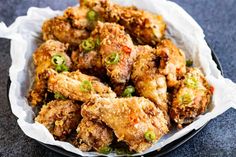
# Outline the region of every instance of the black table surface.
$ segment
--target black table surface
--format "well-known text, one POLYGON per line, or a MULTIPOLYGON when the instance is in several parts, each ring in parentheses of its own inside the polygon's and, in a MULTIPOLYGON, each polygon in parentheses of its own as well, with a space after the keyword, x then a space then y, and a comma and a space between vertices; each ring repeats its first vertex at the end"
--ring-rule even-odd
MULTIPOLYGON (((206 39, 218 56, 223 68, 225 76, 236 82, 236 0, 173 0, 185 9, 202 27, 206 35, 206 39)), ((11 59, 9 54, 10 48, 10 41, 5 39, 0 39, 0 101, 0 157, 48 157, 63 156, 44 147, 35 141, 26 136, 17 125, 16 119, 12 113, 7 101, 7 86, 8 70, 11 63, 11 59)), ((229 109, 228 111, 213 120, 198 134, 177 149, 166 155, 171 157, 214 156, 236 156, 236 111, 233 109, 229 109)), ((19 16, 25 15, 29 7, 33 6, 38 7, 45 7, 49 6, 54 9, 64 9, 69 6, 76 4, 76 0, 0 0, 0 20, 9 25, 19 16)))

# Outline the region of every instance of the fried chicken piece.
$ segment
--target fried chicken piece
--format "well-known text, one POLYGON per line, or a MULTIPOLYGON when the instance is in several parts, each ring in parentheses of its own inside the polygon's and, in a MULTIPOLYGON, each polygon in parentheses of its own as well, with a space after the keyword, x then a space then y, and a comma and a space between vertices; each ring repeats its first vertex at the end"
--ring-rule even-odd
POLYGON ((82 72, 87 74, 91 74, 100 78, 105 78, 106 76, 106 70, 103 64, 102 63, 102 57, 100 53, 95 50, 88 52, 81 52, 77 50, 76 50, 72 52, 72 57, 71 55, 72 60, 75 65, 76 69, 78 69, 82 72))
POLYGON ((129 98, 99 98, 94 101, 96 102, 88 102, 82 106, 81 114, 85 118, 92 120, 96 120, 104 122, 107 126, 111 128, 114 132, 119 141, 125 141, 129 146, 130 150, 135 150, 133 151, 141 152, 145 150, 151 146, 153 142, 159 140, 162 136, 168 132, 167 122, 163 115, 162 111, 155 107, 154 103, 142 97, 131 97, 129 98), (148 132, 152 132, 154 137, 152 142, 146 140, 144 135, 148 132))
POLYGON ((101 148, 107 147, 112 143, 113 137, 113 133, 111 129, 109 128, 104 124, 88 120, 89 119, 83 118, 79 125, 78 124, 77 131, 78 133, 76 139, 78 141, 80 141, 78 145, 77 146, 80 150, 84 151, 88 151, 92 149, 93 149, 99 152, 101 148))
POLYGON ((71 57, 74 64, 76 68, 80 70, 82 72, 88 74, 92 74, 90 75, 96 76, 100 78, 105 78, 106 76, 106 71, 105 67, 102 62, 102 55, 99 53, 100 49, 100 40, 97 34, 94 35, 90 35, 90 37, 82 42, 77 49, 73 51, 71 57), (84 42, 87 42, 85 41, 90 41, 95 46, 90 50, 84 50, 83 45, 84 47, 84 42))
POLYGON ((107 75, 109 76, 114 88, 115 92, 119 95, 121 94, 126 84, 130 78, 131 71, 133 62, 136 57, 136 51, 132 41, 129 35, 125 33, 124 28, 121 26, 117 24, 111 23, 104 23, 98 22, 98 24, 95 29, 91 34, 94 36, 99 36, 101 42, 100 43, 100 49, 99 53, 100 53, 102 57, 102 61, 103 65, 105 65, 107 71, 107 75))
POLYGON ((93 76, 90 76, 83 74, 79 71, 58 73, 55 71, 51 69, 50 68, 47 72, 48 78, 48 90, 54 93, 59 93, 65 97, 74 100, 85 102, 98 97, 114 98, 116 95, 110 88, 102 83, 101 83, 99 79, 93 76))
POLYGON ((64 15, 55 17, 44 22, 43 26, 42 27, 43 39, 46 40, 53 39, 58 40, 64 43, 68 43, 72 45, 76 45, 82 43, 80 42, 88 37, 89 37, 89 33, 86 28, 90 26, 86 16, 88 9, 83 7, 69 7, 64 13, 64 15))
POLYGON ((177 85, 178 83, 178 79, 182 77, 186 72, 186 66, 185 55, 183 51, 179 49, 169 40, 165 39, 164 41, 163 39, 158 47, 157 45, 157 49, 155 53, 160 57, 160 60, 159 73, 166 76, 167 80, 167 86, 169 87, 173 87, 177 85))
POLYGON ((170 111, 170 116, 173 121, 177 123, 181 129, 182 125, 191 123, 196 117, 206 111, 206 110, 209 105, 212 93, 211 94, 210 87, 203 74, 198 68, 189 68, 187 72, 184 77, 184 79, 180 81, 180 85, 176 90, 175 88, 172 104, 170 111))
POLYGON ((75 130, 78 125, 81 118, 80 111, 80 105, 73 102, 74 101, 68 100, 54 100, 45 105, 44 104, 39 113, 39 115, 34 120, 42 124, 53 134, 55 138, 62 140, 63 140, 67 137, 66 136, 70 134, 72 130, 75 130))
POLYGON ((45 96, 47 84, 46 86, 46 82, 47 83, 46 79, 43 74, 48 68, 55 68, 51 61, 53 56, 55 55, 59 55, 64 57, 66 66, 70 68, 71 67, 71 63, 70 59, 67 55, 66 52, 69 46, 58 41, 53 40, 49 40, 44 43, 34 52, 33 57, 33 61, 36 68, 35 73, 35 80, 32 88, 30 92, 29 91, 28 99, 32 106, 36 106, 36 105, 41 103, 43 100, 45 96))
POLYGON ((166 29, 166 25, 160 15, 153 14, 149 12, 137 9, 137 8, 133 6, 131 7, 126 7, 111 3, 109 0, 91 0, 89 1, 81 0, 81 6, 87 7, 94 10, 98 12, 100 17, 102 18, 107 22, 114 22, 119 24, 125 27, 126 31, 140 44, 147 44, 155 46, 159 41, 163 38, 165 29, 166 29))
POLYGON ((132 73, 131 78, 139 95, 149 99, 155 103, 157 107, 161 109, 165 115, 166 119, 169 119, 168 113, 167 96, 167 87, 166 80, 165 76, 159 74, 158 70, 157 63, 159 59, 154 53, 155 49, 149 46, 137 46, 138 56, 136 60, 133 65, 132 73))

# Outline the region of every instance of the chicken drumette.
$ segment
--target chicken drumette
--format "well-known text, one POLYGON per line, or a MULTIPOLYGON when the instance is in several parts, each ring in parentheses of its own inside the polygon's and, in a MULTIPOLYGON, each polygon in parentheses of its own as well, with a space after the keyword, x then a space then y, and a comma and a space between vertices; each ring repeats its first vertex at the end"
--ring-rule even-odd
POLYGON ((91 9, 97 12, 98 16, 107 22, 114 22, 124 26, 128 33, 140 44, 147 44, 155 46, 163 37, 166 26, 161 16, 150 13, 146 11, 140 10, 134 7, 126 7, 111 3, 109 0, 80 0, 81 6, 90 8, 91 9))
POLYGON ((28 100, 30 101, 31 105, 36 106, 36 105, 41 103, 43 100, 45 96, 47 86, 46 84, 47 82, 45 76, 43 75, 46 69, 52 68, 54 69, 56 68, 52 60, 52 58, 56 56, 61 58, 63 61, 66 67, 69 68, 71 67, 71 63, 70 59, 67 55, 66 52, 69 46, 58 41, 50 40, 49 40, 44 43, 34 52, 33 57, 34 64, 36 68, 35 73, 35 80, 32 88, 30 92, 29 91, 28 100))
POLYGON ((113 138, 113 134, 112 130, 105 125, 105 124, 92 121, 89 120, 85 118, 83 118, 77 128, 76 145, 80 150, 84 151, 88 151, 92 149, 93 149, 99 152, 103 149, 110 146, 109 145, 112 143, 113 138))
POLYGON ((55 100, 50 102, 46 105, 43 105, 39 114, 34 120, 44 125, 56 138, 61 140, 65 140, 66 136, 70 134, 72 130, 75 130, 78 125, 81 118, 80 111, 80 104, 77 104, 70 100, 55 100))
POLYGON ((47 72, 48 82, 48 90, 54 93, 59 93, 65 97, 74 100, 85 102, 98 97, 103 97, 112 98, 116 97, 116 94, 107 86, 102 83, 101 83, 99 79, 93 76, 90 76, 83 74, 79 71, 58 73, 55 71, 51 69, 50 68, 47 72))
POLYGON ((46 40, 53 39, 58 40, 64 43, 68 43, 72 45, 76 45, 80 44, 82 40, 87 38, 89 36, 89 32, 87 31, 90 26, 90 24, 86 17, 89 10, 87 8, 83 7, 69 7, 64 13, 64 15, 55 17, 44 22, 43 26, 42 27, 43 39, 46 40))
POLYGON ((155 54, 160 57, 159 73, 166 76, 167 80, 167 86, 170 87, 174 87, 178 84, 178 80, 186 73, 186 66, 185 55, 183 51, 179 49, 169 40, 165 39, 166 40, 162 40, 160 44, 157 47, 155 54))
POLYGON ((155 107, 154 103, 142 97, 134 97, 130 98, 99 98, 94 101, 89 102, 83 105, 81 112, 82 116, 91 120, 95 120, 103 122, 113 130, 115 134, 118 139, 118 141, 122 141, 126 142, 129 146, 130 150, 133 150, 139 152, 143 151, 152 145, 152 142, 159 140, 162 136, 168 132, 167 122, 163 115, 162 111, 155 107))
POLYGON ((166 79, 164 75, 159 74, 158 69, 158 63, 159 59, 157 55, 154 54, 155 49, 149 46, 138 46, 137 48, 138 56, 136 60, 133 65, 132 73, 131 78, 139 95, 144 96, 144 97, 149 99, 155 103, 157 107, 159 107, 163 112, 167 120, 169 119, 168 113, 167 96, 167 90, 166 79))
POLYGON ((122 26, 112 23, 101 23, 99 22, 95 29, 92 33, 93 36, 98 36, 100 40, 100 48, 99 53, 101 54, 102 58, 102 64, 105 65, 106 70, 109 77, 113 85, 114 89, 116 93, 121 94, 126 84, 130 77, 133 62, 136 57, 136 50, 131 39, 129 35, 125 33, 124 29, 122 26))
POLYGON ((175 89, 172 103, 170 111, 170 116, 172 120, 178 124, 178 127, 182 127, 182 125, 191 123, 196 117, 206 111, 207 107, 209 106, 210 100, 212 94, 209 85, 204 77, 203 73, 197 68, 189 68, 187 72, 184 76, 184 79, 180 81, 180 86, 176 89, 175 89))

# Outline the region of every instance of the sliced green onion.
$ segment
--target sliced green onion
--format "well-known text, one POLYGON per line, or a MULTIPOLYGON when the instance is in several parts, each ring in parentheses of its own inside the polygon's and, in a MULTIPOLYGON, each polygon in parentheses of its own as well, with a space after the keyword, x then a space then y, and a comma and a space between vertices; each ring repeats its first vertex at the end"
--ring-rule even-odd
POLYGON ((188 86, 186 87, 193 88, 197 88, 198 86, 198 81, 196 77, 190 77, 186 78, 186 79, 184 83, 188 86))
POLYGON ((187 67, 191 67, 193 65, 193 61, 191 60, 186 60, 186 65, 187 67))
POLYGON ((60 65, 56 65, 55 69, 57 72, 68 71, 70 69, 64 64, 60 65))
POLYGON ((86 80, 85 81, 84 80, 80 86, 80 90, 83 92, 88 92, 92 90, 92 83, 90 81, 86 80))
POLYGON ((89 38, 83 41, 81 46, 82 46, 83 49, 87 52, 93 50, 95 47, 96 46, 95 43, 92 38, 89 38))
POLYGON ((117 155, 122 155, 126 154, 126 150, 123 148, 115 148, 115 151, 117 155))
POLYGON ((54 95, 55 100, 56 99, 60 99, 65 100, 66 98, 58 92, 55 92, 54 95))
POLYGON ((184 94, 180 97, 180 100, 181 104, 186 105, 192 102, 192 96, 188 93, 184 94))
POLYGON ((96 21, 98 17, 98 16, 97 12, 93 10, 89 10, 87 13, 87 19, 90 21, 96 21))
POLYGON ((95 41, 96 47, 99 47, 100 45, 100 38, 98 36, 95 41))
POLYGON ((114 52, 115 53, 110 54, 107 58, 106 56, 105 62, 107 65, 116 64, 119 62, 119 54, 114 52))
POLYGON ((52 64, 56 65, 60 65, 65 64, 65 58, 63 56, 59 55, 55 55, 54 56, 53 55, 51 60, 52 64))
POLYGON ((135 88, 132 86, 130 85, 126 87, 122 94, 123 97, 131 97, 134 92, 135 92, 135 88))
POLYGON ((109 154, 112 150, 112 148, 108 146, 105 146, 99 149, 99 153, 105 154, 109 154))
POLYGON ((152 131, 147 131, 144 135, 145 139, 150 142, 153 142, 156 138, 156 136, 154 132, 152 131))

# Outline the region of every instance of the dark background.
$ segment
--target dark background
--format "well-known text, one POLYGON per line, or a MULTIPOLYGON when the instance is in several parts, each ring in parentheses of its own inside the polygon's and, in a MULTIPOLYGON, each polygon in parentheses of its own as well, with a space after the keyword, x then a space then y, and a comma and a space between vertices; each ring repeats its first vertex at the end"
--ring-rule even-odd
MULTIPOLYGON (((185 9, 202 27, 206 35, 206 39, 219 58, 219 59, 222 64, 225 76, 236 82, 236 0, 173 0, 185 9)), ((9 53, 10 49, 10 41, 5 39, 0 39, 0 118, 0 157, 48 157, 62 156, 44 147, 37 142, 24 135, 24 134, 17 125, 16 119, 12 113, 7 100, 7 84, 8 72, 11 62, 9 53)), ((187 157, 198 156, 236 156, 236 126, 235 122, 236 118, 236 110, 231 109, 226 112, 212 121, 199 133, 194 137, 174 151, 166 155, 172 157, 183 156, 187 157)), ((76 4, 76 0, 0 0, 0 21, 4 21, 9 26, 19 16, 25 15, 29 7, 33 6, 38 7, 45 7, 49 6, 54 9, 63 9, 70 5, 76 4)))

